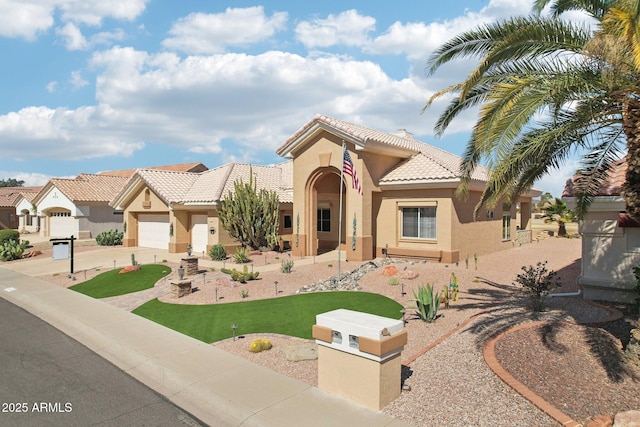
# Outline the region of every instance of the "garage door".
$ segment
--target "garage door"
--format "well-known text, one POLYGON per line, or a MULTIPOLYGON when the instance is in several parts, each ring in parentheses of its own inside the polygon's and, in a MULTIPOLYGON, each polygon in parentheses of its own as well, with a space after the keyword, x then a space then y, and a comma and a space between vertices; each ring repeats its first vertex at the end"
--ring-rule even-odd
POLYGON ((78 223, 77 219, 71 216, 70 212, 59 212, 54 211, 50 213, 49 228, 50 226, 49 237, 69 237, 73 235, 78 238, 78 223))
POLYGON ((143 247, 147 247, 167 250, 168 248, 170 238, 169 233, 169 214, 165 215, 139 215, 138 220, 138 246, 143 247))
POLYGON ((201 253, 207 249, 208 238, 207 215, 192 215, 191 220, 192 227, 191 228, 191 243, 193 250, 194 255, 201 253))

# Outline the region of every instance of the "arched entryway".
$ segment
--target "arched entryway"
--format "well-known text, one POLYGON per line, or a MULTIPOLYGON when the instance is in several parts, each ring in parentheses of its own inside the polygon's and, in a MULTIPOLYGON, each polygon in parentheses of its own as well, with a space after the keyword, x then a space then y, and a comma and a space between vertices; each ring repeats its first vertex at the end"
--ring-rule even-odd
POLYGON ((343 198, 342 207, 342 230, 339 229, 340 219, 340 170, 333 167, 327 167, 316 170, 308 179, 306 189, 306 207, 305 211, 307 228, 306 233, 308 237, 306 252, 313 255, 337 249, 339 236, 342 244, 346 242, 346 228, 345 213, 347 209, 347 200, 344 183, 342 183, 343 198))

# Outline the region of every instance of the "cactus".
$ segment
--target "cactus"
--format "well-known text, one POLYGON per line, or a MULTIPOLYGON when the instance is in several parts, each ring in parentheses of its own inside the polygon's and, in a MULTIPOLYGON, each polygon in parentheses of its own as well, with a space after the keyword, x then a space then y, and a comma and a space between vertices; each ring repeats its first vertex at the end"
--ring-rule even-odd
POLYGON ((459 288, 458 281, 456 275, 452 271, 449 287, 450 293, 450 297, 453 302, 458 301, 458 294, 459 288))
POLYGON ((234 191, 227 194, 220 203, 218 214, 223 227, 231 237, 237 240, 243 245, 247 245, 254 249, 262 247, 274 248, 278 245, 279 217, 279 201, 276 191, 258 190, 257 189, 251 168, 249 174, 249 182, 245 183, 241 180, 237 180, 234 184, 234 191))
POLYGON ((449 287, 445 285, 442 292, 441 291, 440 302, 442 304, 444 304, 445 309, 448 309, 449 307, 450 294, 449 293, 449 287))
POLYGON ((292 270, 294 265, 294 261, 289 259, 290 260, 283 260, 281 264, 281 272, 286 273, 291 273, 292 270))
POLYGON ((440 294, 436 292, 434 295, 433 285, 428 284, 425 286, 420 286, 417 293, 413 290, 414 299, 410 300, 416 302, 417 310, 415 314, 420 319, 426 322, 432 322, 440 316, 437 314, 440 304, 440 294))
POLYGON ((220 271, 225 274, 230 274, 232 281, 237 281, 241 283, 245 283, 250 280, 256 280, 259 276, 259 271, 253 272, 249 272, 246 264, 241 272, 235 269, 231 269, 222 268, 220 271))
POLYGON ((242 263, 246 263, 250 261, 249 255, 248 251, 246 247, 238 247, 235 252, 233 256, 235 262, 239 264, 242 263))
POLYGON ((212 260, 216 260, 221 261, 226 259, 227 257, 227 253, 225 247, 221 244, 216 244, 211 247, 209 251, 209 255, 212 260))
POLYGON ((137 261, 135 259, 135 255, 133 252, 131 255, 131 262, 132 266, 136 266, 137 265, 137 261))
POLYGON ((15 240, 11 239, 12 240, 5 241, 0 244, 0 259, 4 261, 9 261, 18 259, 22 258, 25 249, 28 242, 26 241, 19 242, 15 240))

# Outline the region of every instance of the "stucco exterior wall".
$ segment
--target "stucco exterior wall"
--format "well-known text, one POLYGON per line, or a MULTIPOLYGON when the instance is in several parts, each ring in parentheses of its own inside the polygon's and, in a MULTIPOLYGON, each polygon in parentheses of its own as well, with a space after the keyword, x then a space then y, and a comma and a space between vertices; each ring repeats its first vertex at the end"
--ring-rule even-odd
POLYGON ((95 238, 99 233, 110 230, 115 230, 122 231, 123 227, 123 214, 115 214, 115 209, 105 205, 94 205, 90 206, 82 206, 78 209, 89 215, 78 218, 79 226, 79 233, 78 238, 82 239, 95 238))
POLYGON ((128 247, 133 247, 138 246, 138 215, 149 213, 168 213, 169 209, 165 202, 146 186, 141 186, 133 191, 126 203, 124 204, 123 227, 126 227, 123 238, 123 246, 128 247))
POLYGON ((618 226, 618 213, 624 209, 624 203, 620 200, 609 199, 601 202, 597 198, 584 219, 579 225, 579 231, 582 237, 582 267, 579 282, 584 290, 584 297, 588 299, 604 300, 622 302, 632 302, 636 296, 633 291, 635 279, 631 269, 635 266, 640 265, 640 228, 624 228, 618 226))

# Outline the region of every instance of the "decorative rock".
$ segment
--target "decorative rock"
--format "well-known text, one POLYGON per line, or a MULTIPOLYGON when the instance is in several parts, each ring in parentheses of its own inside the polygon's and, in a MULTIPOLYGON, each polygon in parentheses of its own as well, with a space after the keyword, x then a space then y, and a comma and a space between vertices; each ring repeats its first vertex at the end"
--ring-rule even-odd
POLYGON ((388 265, 384 267, 382 273, 383 276, 392 276, 398 273, 398 272, 397 268, 393 265, 388 265))
POLYGON ((219 286, 229 287, 233 287, 230 280, 226 278, 222 277, 220 277, 215 279, 215 284, 219 286))
POLYGON ((640 427, 640 410, 629 410, 631 411, 621 412, 615 415, 613 427, 640 427))
POLYGON ((613 419, 611 416, 607 415, 600 415, 593 418, 594 419, 587 423, 587 427, 612 427, 613 423, 613 419))
POLYGON ((181 281, 183 282, 171 283, 171 296, 175 298, 180 298, 184 296, 192 293, 191 281, 181 281))
POLYGON ((189 257, 191 258, 182 258, 181 263, 182 267, 184 268, 184 272, 186 276, 189 276, 198 274, 198 258, 194 257, 189 257))
POLYGON ((640 367, 640 328, 635 328, 631 332, 630 340, 625 350, 625 354, 629 360, 637 366, 640 367))
POLYGON ((303 344, 305 345, 286 346, 283 350, 286 359, 289 361, 316 360, 318 357, 317 344, 303 344))
POLYGON ((119 271, 119 274, 122 274, 134 271, 138 271, 141 268, 139 264, 135 264, 137 265, 131 265, 124 268, 119 271))
POLYGON ((399 278, 408 280, 415 279, 417 276, 418 278, 418 273, 414 271, 410 270, 405 270, 400 272, 399 271, 398 276, 399 278))

